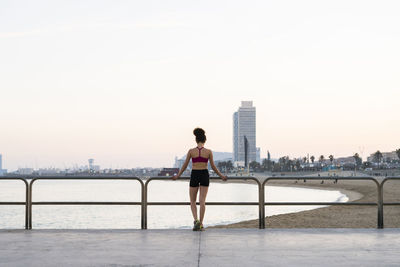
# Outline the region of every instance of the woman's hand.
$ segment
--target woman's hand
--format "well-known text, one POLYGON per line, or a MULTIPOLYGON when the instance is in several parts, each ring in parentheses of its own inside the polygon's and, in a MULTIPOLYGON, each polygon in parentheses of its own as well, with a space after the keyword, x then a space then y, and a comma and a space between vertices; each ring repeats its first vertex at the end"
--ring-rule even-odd
POLYGON ((221 178, 224 182, 225 181, 227 180, 227 176, 223 175, 222 174, 221 178))
POLYGON ((172 180, 176 180, 180 177, 178 175, 174 175, 172 178, 172 180))

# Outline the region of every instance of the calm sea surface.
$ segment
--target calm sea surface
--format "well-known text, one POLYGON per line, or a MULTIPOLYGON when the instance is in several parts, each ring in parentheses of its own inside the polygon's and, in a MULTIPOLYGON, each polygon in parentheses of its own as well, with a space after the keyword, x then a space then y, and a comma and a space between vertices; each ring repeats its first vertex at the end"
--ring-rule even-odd
MULTIPOLYGON (((80 228, 107 228, 118 229, 135 228, 140 229, 140 206, 45 206, 33 205, 33 229, 80 228)), ((33 201, 140 201, 140 187, 137 181, 90 181, 84 180, 65 181, 60 180, 56 181, 35 181, 33 188, 33 201)), ((337 191, 271 186, 267 186, 265 200, 270 201, 297 201, 344 202, 348 201, 348 197, 337 191)), ((148 229, 175 228, 191 228, 193 221, 189 206, 148 206, 148 229)), ((258 190, 256 185, 248 184, 211 183, 206 201, 245 201, 258 202, 258 190)), ((207 206, 204 224, 209 225, 225 224, 258 218, 258 206, 207 206)), ((188 186, 188 181, 153 181, 149 183, 148 201, 189 201, 188 186)), ((24 206, 0 206, 0 228, 24 228, 24 206)), ((0 201, 24 201, 25 197, 24 184, 20 181, 0 181, 0 201)), ((273 207, 266 207, 266 216, 295 212, 317 208, 322 206, 277 206, 273 207)))

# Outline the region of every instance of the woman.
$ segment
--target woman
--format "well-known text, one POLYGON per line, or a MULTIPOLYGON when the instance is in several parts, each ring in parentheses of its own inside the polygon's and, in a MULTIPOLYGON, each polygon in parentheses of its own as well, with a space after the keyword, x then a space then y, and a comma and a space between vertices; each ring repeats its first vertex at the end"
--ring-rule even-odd
POLYGON ((193 231, 203 230, 203 222, 205 211, 205 200, 207 195, 209 183, 208 160, 209 160, 212 168, 222 179, 222 180, 226 181, 227 177, 221 174, 217 168, 214 163, 212 151, 204 147, 206 140, 205 131, 200 128, 196 128, 193 132, 196 138, 197 147, 193 148, 188 151, 186 159, 182 167, 177 175, 172 178, 174 180, 178 179, 186 169, 189 163, 190 159, 192 159, 192 169, 190 181, 190 189, 189 187, 190 201, 191 209, 194 220, 194 224, 193 231), (199 188, 200 188, 200 195, 199 199, 200 205, 200 220, 198 220, 197 211, 196 201, 199 188))

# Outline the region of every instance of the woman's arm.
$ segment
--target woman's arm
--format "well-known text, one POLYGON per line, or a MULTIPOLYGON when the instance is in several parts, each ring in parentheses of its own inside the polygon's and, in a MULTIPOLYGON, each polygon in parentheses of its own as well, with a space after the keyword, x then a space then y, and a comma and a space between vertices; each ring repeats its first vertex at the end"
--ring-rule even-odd
POLYGON ((210 163, 211 167, 217 175, 221 177, 222 179, 222 180, 226 181, 227 180, 227 176, 224 175, 220 173, 220 172, 215 165, 213 158, 213 154, 211 150, 210 151, 210 163))
POLYGON ((178 173, 178 174, 172 177, 173 180, 175 180, 179 178, 186 169, 188 165, 191 158, 190 151, 190 149, 187 154, 187 156, 185 161, 182 167, 178 173))

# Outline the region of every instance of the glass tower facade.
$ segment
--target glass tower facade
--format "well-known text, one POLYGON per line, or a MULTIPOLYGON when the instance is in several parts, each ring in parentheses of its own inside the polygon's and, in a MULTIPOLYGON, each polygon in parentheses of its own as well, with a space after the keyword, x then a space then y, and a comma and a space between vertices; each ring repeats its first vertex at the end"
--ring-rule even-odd
POLYGON ((233 115, 233 162, 238 161, 238 134, 239 130, 238 117, 238 112, 235 112, 233 115))
POLYGON ((245 135, 248 142, 248 162, 257 161, 256 136, 256 109, 253 105, 253 101, 242 101, 238 111, 233 114, 233 156, 235 162, 245 162, 245 135))

